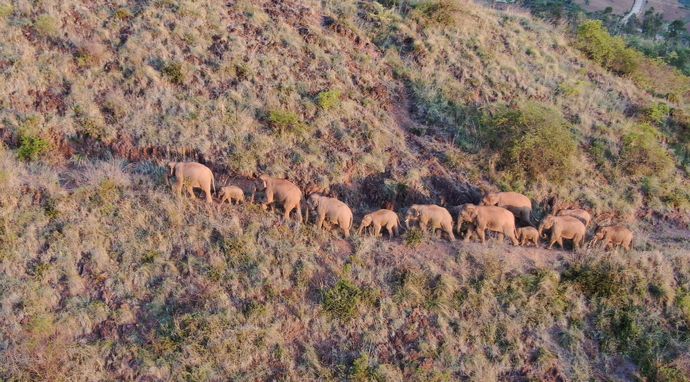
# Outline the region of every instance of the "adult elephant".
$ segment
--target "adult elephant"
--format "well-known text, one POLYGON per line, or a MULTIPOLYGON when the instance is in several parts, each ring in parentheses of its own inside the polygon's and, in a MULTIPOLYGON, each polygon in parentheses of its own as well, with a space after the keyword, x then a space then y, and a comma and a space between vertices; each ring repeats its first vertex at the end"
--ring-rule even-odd
POLYGON ((318 228, 322 229, 324 221, 339 226, 342 230, 346 238, 349 238, 351 229, 353 224, 353 215, 351 209, 344 203, 338 199, 324 196, 317 194, 311 194, 307 201, 308 208, 316 212, 317 218, 316 224, 318 228))
POLYGON ((495 206, 502 207, 510 211, 514 216, 525 224, 529 225, 533 225, 531 220, 532 206, 530 199, 524 195, 514 192, 497 192, 495 193, 488 193, 482 200, 480 204, 483 206, 495 206))
POLYGON ((187 186, 185 189, 190 196, 193 196, 193 189, 198 188, 202 189, 206 196, 207 203, 212 203, 212 190, 215 190, 215 180, 212 171, 207 167, 199 163, 193 162, 169 162, 167 165, 169 169, 167 176, 168 183, 173 176, 177 180, 172 185, 172 190, 178 197, 181 196, 183 186, 187 186))
POLYGON ((619 246, 623 247, 628 252, 632 247, 632 243, 634 236, 632 231, 626 227, 622 226, 607 226, 599 228, 594 238, 590 244, 593 245, 600 241, 602 242, 602 246, 606 249, 611 245, 612 248, 619 246))
POLYGON ((542 222, 539 228, 539 236, 542 237, 544 230, 551 230, 551 238, 548 249, 551 249, 556 242, 563 248, 563 239, 572 240, 574 248, 577 249, 583 245, 585 236, 586 228, 583 222, 576 217, 568 216, 562 216, 548 215, 542 222))
POLYGON ((302 192, 296 185, 289 181, 284 179, 273 178, 265 174, 258 177, 261 183, 261 187, 264 191, 265 195, 265 201, 262 205, 263 210, 271 207, 276 203, 281 205, 284 210, 284 219, 289 220, 291 211, 296 210, 297 220, 302 223, 302 213, 301 208, 302 192))
POLYGON ((590 224, 592 218, 591 214, 587 211, 583 209, 575 208, 570 208, 568 209, 562 209, 556 212, 556 216, 571 216, 576 218, 582 221, 586 228, 590 224))
MULTIPOLYGON (((485 243, 486 230, 497 232, 501 241, 506 235, 510 239, 513 245, 520 245, 516 237, 515 218, 512 212, 505 208, 496 206, 478 206, 471 204, 465 204, 462 209, 458 217, 457 227, 458 231, 464 222, 470 223, 475 233, 479 238, 482 243, 485 243)), ((471 236, 472 231, 468 231, 467 241, 471 236)))
POLYGON ((445 208, 435 205, 418 205, 416 204, 409 207, 406 216, 405 222, 408 230, 410 226, 410 222, 418 222, 419 226, 422 231, 426 231, 430 227, 433 233, 440 229, 448 235, 450 241, 454 241, 455 239, 453 232, 453 219, 449 212, 445 208))

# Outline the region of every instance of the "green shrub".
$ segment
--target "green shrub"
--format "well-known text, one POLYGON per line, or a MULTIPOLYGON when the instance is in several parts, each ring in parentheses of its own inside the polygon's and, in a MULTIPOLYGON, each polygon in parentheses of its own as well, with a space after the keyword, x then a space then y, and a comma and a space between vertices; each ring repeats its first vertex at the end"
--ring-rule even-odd
POLYGON ((418 246, 422 243, 424 239, 424 235, 420 228, 412 228, 406 232, 405 237, 405 242, 408 247, 414 248, 418 246))
POLYGON ((0 4, 0 18, 2 18, 10 16, 14 11, 14 9, 12 5, 10 4, 0 4))
POLYGON ((492 148, 499 151, 500 159, 498 164, 501 169, 507 170, 514 183, 544 182, 560 184, 572 174, 575 168, 573 162, 578 148, 575 139, 570 131, 570 127, 558 111, 548 106, 532 102, 527 102, 515 108, 501 108, 493 116, 485 117, 483 123, 486 127, 486 143, 492 148))
POLYGON ((163 67, 162 72, 168 79, 168 80, 174 84, 179 85, 183 84, 185 80, 185 77, 182 64, 178 62, 170 62, 163 67))
POLYGON ((349 280, 345 279, 340 279, 333 287, 324 292, 323 297, 323 305, 325 310, 334 318, 343 321, 347 321, 353 318, 358 311, 362 299, 363 293, 361 289, 349 280))
POLYGON ((624 40, 619 37, 614 37, 610 35, 600 20, 588 20, 580 25, 577 35, 578 39, 577 46, 590 57, 594 61, 606 68, 621 74, 629 74, 635 71, 638 67, 642 58, 642 54, 632 48, 627 48, 624 40))
POLYGON ((659 102, 651 106, 645 110, 645 119, 651 123, 658 125, 664 124, 670 116, 671 110, 670 106, 663 102, 659 102))
POLYGON ((281 110, 272 110, 268 112, 267 120, 270 127, 281 134, 281 135, 289 132, 301 135, 307 132, 307 126, 301 120, 297 114, 289 111, 281 110))
POLYGON ((40 15, 34 23, 34 26, 39 33, 45 36, 54 37, 58 35, 59 31, 59 26, 57 21, 52 16, 48 15, 40 15))
POLYGON ((662 178, 669 175, 674 167, 674 162, 668 152, 658 141, 660 134, 654 127, 648 124, 641 124, 632 128, 623 138, 623 147, 620 156, 620 164, 623 170, 629 174, 635 176, 656 176, 662 178))
POLYGON ((455 18, 454 14, 460 10, 459 2, 456 0, 424 0, 417 4, 414 9, 419 14, 425 19, 433 23, 445 26, 453 25, 455 22, 455 18))
POLYGON ((32 161, 38 159, 39 157, 50 149, 50 144, 48 141, 41 138, 37 136, 29 135, 25 135, 20 138, 20 145, 18 151, 18 155, 19 159, 26 161, 32 161))
POLYGON ((317 97, 317 103, 321 109, 325 110, 329 110, 334 108, 338 106, 340 102, 341 94, 340 90, 330 90, 319 93, 317 97))

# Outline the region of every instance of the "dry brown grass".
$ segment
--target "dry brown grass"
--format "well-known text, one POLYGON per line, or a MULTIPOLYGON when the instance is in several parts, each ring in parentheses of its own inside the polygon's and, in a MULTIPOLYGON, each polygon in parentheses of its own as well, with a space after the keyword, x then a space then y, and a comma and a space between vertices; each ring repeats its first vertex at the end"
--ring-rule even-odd
MULTIPOLYGON (((4 144, 0 150, 0 378, 11 380, 362 380, 440 380, 504 378, 591 380, 624 369, 651 378, 655 373, 688 372, 681 354, 687 353, 689 271, 686 230, 662 232, 647 222, 684 213, 662 200, 650 205, 650 195, 609 156, 599 163, 589 143, 598 139, 613 156, 638 117, 632 110, 659 101, 634 85, 595 66, 572 47, 563 32, 516 12, 503 13, 454 0, 454 18, 427 22, 423 13, 401 14, 370 1, 249 1, 200 3, 184 0, 140 2, 34 2, 18 0, 0 22, 0 117, 4 144), (497 153, 477 138, 484 110, 523 99, 550 105, 565 115, 578 142, 578 170, 563 188, 525 184, 525 191, 538 203, 552 196, 593 209, 597 223, 629 222, 639 238, 632 254, 605 254, 595 250, 572 254, 513 248, 492 241, 487 247, 437 241, 421 234, 412 249, 401 239, 392 241, 361 237, 344 242, 308 225, 281 224, 278 217, 250 204, 211 210, 197 200, 172 198, 158 159, 198 159, 211 165, 220 178, 262 172, 288 177, 303 187, 326 189, 352 206, 357 216, 388 202, 400 209, 413 202, 457 204, 477 198, 479 188, 509 187, 504 173, 492 165, 497 153), (327 108, 321 95, 337 90, 339 101, 327 108), (630 339, 615 335, 621 322, 630 328, 630 339), (36 138, 21 151, 23 135, 36 138)), ((687 175, 678 168, 663 184, 687 186, 687 175)))

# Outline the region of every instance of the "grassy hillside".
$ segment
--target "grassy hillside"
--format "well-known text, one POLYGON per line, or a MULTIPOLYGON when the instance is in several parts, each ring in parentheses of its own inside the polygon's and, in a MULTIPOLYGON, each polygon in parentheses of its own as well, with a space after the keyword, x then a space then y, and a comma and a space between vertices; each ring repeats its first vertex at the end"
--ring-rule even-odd
POLYGON ((2 144, 0 161, 0 378, 11 380, 294 380, 623 379, 683 380, 689 373, 690 261, 688 257, 690 117, 686 110, 687 78, 648 60, 630 76, 596 47, 523 14, 499 12, 470 3, 442 0, 401 6, 386 1, 237 1, 37 2, 0 0, 0 116, 2 144), (637 250, 625 255, 588 250, 577 253, 515 248, 496 242, 487 245, 450 243, 413 235, 394 240, 354 237, 349 242, 307 225, 284 224, 255 205, 208 209, 200 200, 172 199, 161 160, 198 160, 213 168, 219 181, 262 172, 289 178, 306 190, 323 190, 353 206, 356 222, 368 210, 389 204, 400 210, 416 201, 452 205, 477 201, 485 189, 522 191, 533 199, 537 218, 549 212, 554 204, 578 205, 593 211, 596 224, 624 223, 635 229, 637 250))

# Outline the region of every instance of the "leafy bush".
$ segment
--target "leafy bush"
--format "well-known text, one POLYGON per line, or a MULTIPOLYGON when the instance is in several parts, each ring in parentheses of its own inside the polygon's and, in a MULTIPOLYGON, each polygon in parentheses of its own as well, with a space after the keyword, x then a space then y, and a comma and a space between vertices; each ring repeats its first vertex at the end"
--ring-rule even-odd
POLYGON ((307 127, 296 113, 284 110, 272 110, 268 112, 267 119, 269 125, 275 130, 282 134, 289 132, 297 133, 299 135, 306 133, 307 127))
POLYGON ((572 174, 575 168, 573 163, 577 148, 576 141, 570 131, 570 127, 558 111, 548 106, 532 102, 528 102, 513 108, 502 107, 492 116, 485 117, 483 123, 486 127, 486 142, 492 148, 498 150, 501 157, 499 167, 508 171, 515 182, 521 182, 540 181, 559 184, 572 174))
POLYGON ((671 110, 670 106, 663 102, 659 102, 649 107, 645 111, 645 118, 651 123, 658 125, 664 124, 668 118, 670 114, 671 110))
POLYGON ((29 135, 25 135, 20 138, 20 146, 18 150, 18 155, 19 159, 26 161, 32 161, 38 159, 39 157, 50 149, 50 144, 48 141, 41 138, 37 136, 29 135))
POLYGON ((325 110, 329 110, 334 108, 338 106, 340 102, 341 94, 340 90, 330 90, 319 93, 317 97, 317 103, 321 109, 325 110))
POLYGON ((590 58, 604 67, 620 74, 631 74, 638 66, 642 58, 642 54, 633 49, 627 48, 625 42, 622 38, 611 36, 605 28, 600 20, 589 20, 581 24, 578 30, 578 47, 590 57, 590 58))
POLYGON ((163 67, 162 72, 169 80, 171 82, 174 84, 180 85, 184 83, 185 79, 182 64, 177 62, 170 62, 163 67))
POLYGON ((424 239, 424 235, 422 231, 420 229, 416 228, 411 228, 413 229, 408 230, 405 235, 405 242, 408 247, 414 248, 418 246, 422 243, 424 239))
POLYGON ((665 148, 659 143, 658 138, 660 134, 655 128, 648 124, 642 124, 635 127, 623 137, 623 146, 620 163, 623 170, 629 174, 635 176, 652 176, 663 177, 669 175, 674 167, 674 162, 665 148))
POLYGON ((357 312, 361 301, 363 293, 361 289, 349 280, 345 279, 340 279, 334 286, 326 291, 323 296, 323 305, 325 310, 334 318, 343 321, 347 321, 353 318, 357 312))
POLYGON ((59 32, 59 28, 58 23, 52 16, 48 15, 40 15, 34 23, 34 26, 39 33, 45 36, 53 37, 57 36, 59 32))

